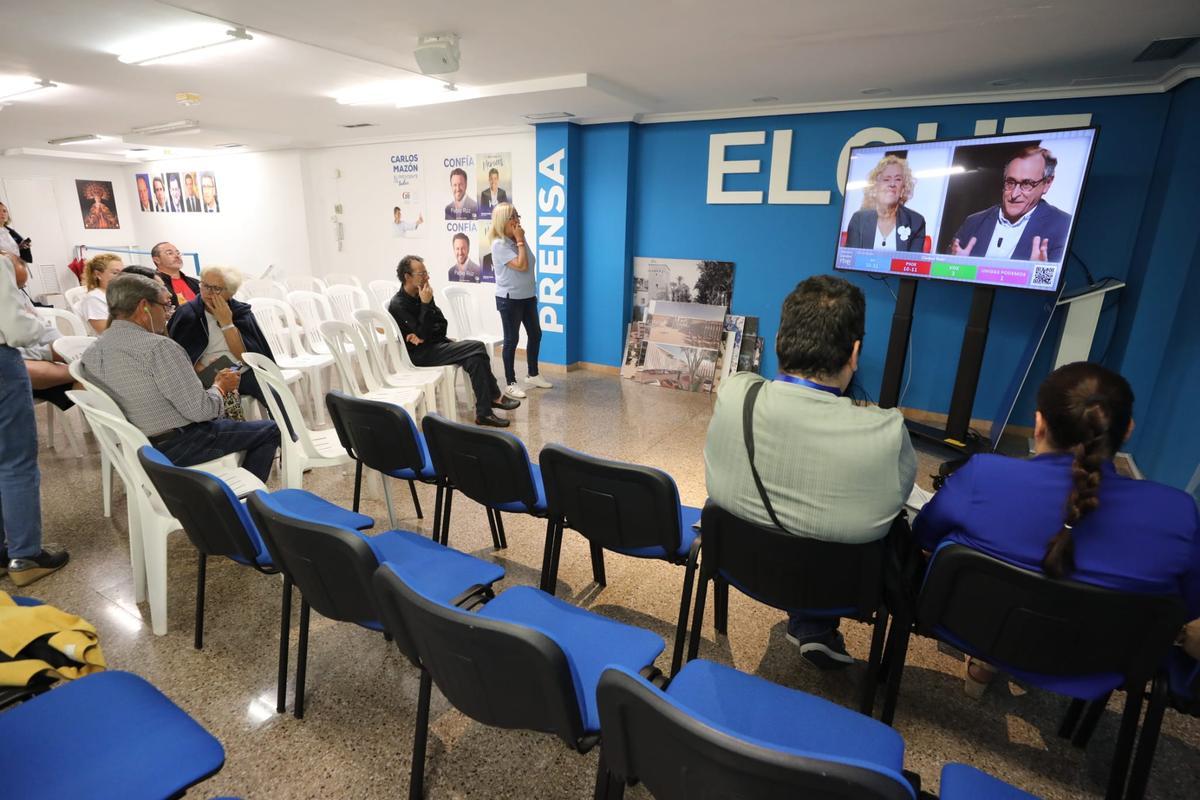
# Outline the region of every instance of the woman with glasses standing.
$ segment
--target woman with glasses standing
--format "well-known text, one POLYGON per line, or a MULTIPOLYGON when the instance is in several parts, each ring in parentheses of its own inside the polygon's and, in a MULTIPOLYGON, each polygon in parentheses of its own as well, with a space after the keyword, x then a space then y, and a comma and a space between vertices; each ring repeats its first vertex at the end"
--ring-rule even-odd
POLYGON ((527 386, 548 389, 553 385, 539 375, 538 360, 541 332, 537 308, 535 282, 536 260, 527 243, 519 215, 511 203, 501 203, 493 209, 491 224, 483 238, 491 247, 492 262, 496 278, 496 304, 502 320, 504 338, 502 352, 507 387, 505 393, 514 398, 524 398, 526 394, 516 380, 514 360, 521 326, 525 327, 528 370, 527 386))

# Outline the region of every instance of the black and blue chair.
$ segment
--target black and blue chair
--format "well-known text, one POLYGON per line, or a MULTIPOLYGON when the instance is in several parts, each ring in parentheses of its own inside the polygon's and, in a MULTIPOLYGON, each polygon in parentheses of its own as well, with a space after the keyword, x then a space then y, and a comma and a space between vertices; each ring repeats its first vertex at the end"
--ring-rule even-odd
POLYGON ((1139 800, 1145 796, 1163 719, 1167 710, 1172 709, 1178 713, 1200 718, 1200 665, 1181 652, 1171 654, 1164 668, 1159 671, 1153 682, 1126 789, 1126 800, 1139 800))
POLYGON ((881 720, 890 725, 894 715, 911 632, 936 638, 1028 684, 1074 698, 1058 734, 1084 746, 1111 692, 1118 689, 1127 693, 1106 794, 1107 800, 1119 800, 1123 795, 1146 688, 1164 662, 1187 615, 1179 597, 1135 594, 1048 576, 1039 571, 1026 570, 959 544, 942 544, 934 553, 912 615, 898 613, 888 636, 886 693, 881 720))
POLYGON ((411 531, 394 530, 371 536, 294 514, 271 494, 259 491, 247 498, 248 510, 262 536, 273 561, 284 575, 284 621, 281 632, 277 710, 282 714, 286 701, 286 674, 292 585, 300 589, 301 600, 294 715, 303 718, 309 630, 310 608, 333 620, 355 623, 372 631, 385 632, 370 579, 384 561, 403 563, 413 570, 423 591, 440 600, 449 600, 476 586, 487 587, 504 576, 504 568, 445 547, 411 531))
POLYGON ((5 797, 39 800, 66 798, 120 798, 124 800, 159 800, 183 796, 187 789, 214 775, 224 766, 225 754, 219 741, 147 681, 128 672, 105 671, 74 680, 0 714, 0 779, 5 797))
POLYGON ((437 489, 435 507, 434 530, 438 532, 443 488, 443 483, 434 470, 425 441, 412 418, 404 408, 392 403, 353 397, 338 391, 329 391, 326 396, 326 405, 340 441, 356 463, 354 498, 354 509, 358 510, 361 494, 362 473, 364 466, 379 472, 384 476, 383 487, 391 528, 397 527, 387 477, 407 481, 418 519, 424 519, 415 487, 416 482, 436 485, 437 489))
POLYGON ((688 650, 688 660, 697 657, 709 581, 714 585, 714 627, 719 634, 727 634, 729 585, 761 603, 786 611, 804 611, 806 615, 851 618, 874 626, 860 701, 860 712, 870 714, 873 708, 889 613, 888 595, 885 591, 885 568, 890 538, 907 531, 907 519, 898 515, 887 538, 860 544, 827 542, 759 526, 738 517, 709 500, 703 511, 700 573, 688 650))
POLYGON ((411 564, 387 562, 377 570, 373 582, 384 622, 401 652, 422 671, 409 793, 412 800, 422 797, 431 687, 435 683, 449 702, 460 711, 481 724, 510 729, 524 729, 554 734, 572 749, 585 754, 600 741, 600 720, 596 702, 596 686, 604 669, 611 664, 650 676, 658 674, 652 663, 665 647, 663 640, 654 633, 607 619, 564 602, 531 587, 512 587, 495 597, 487 586, 456 598, 439 597, 424 588, 422 576, 411 564))
POLYGON ((494 549, 507 548, 502 512, 521 513, 540 518, 547 517, 546 498, 540 468, 530 460, 527 450, 519 438, 509 433, 451 421, 437 414, 427 414, 422 421, 422 428, 435 471, 445 486, 445 497, 442 511, 440 541, 448 545, 450 518, 454 493, 458 491, 484 506, 487 511, 494 549))
POLYGON ((605 586, 604 551, 609 550, 626 556, 663 560, 685 568, 670 674, 677 672, 682 661, 687 619, 695 580, 695 571, 701 538, 696 526, 700 522, 701 509, 682 505, 676 483, 667 473, 650 467, 593 457, 553 443, 545 447, 538 456, 548 509, 547 535, 541 575, 541 589, 554 595, 564 528, 576 531, 589 541, 594 581, 605 586))
MULTIPOLYGON (((138 458, 170 514, 179 521, 198 554, 195 618, 194 647, 201 650, 203 641, 207 560, 210 556, 225 557, 270 576, 279 572, 245 506, 227 484, 212 474, 200 470, 175 466, 168 458, 155 448, 147 446, 139 449, 138 458)), ((348 511, 304 490, 284 489, 272 493, 273 503, 291 513, 339 527, 358 529, 371 528, 374 524, 372 517, 348 511)), ((291 595, 284 593, 285 609, 291 595)))

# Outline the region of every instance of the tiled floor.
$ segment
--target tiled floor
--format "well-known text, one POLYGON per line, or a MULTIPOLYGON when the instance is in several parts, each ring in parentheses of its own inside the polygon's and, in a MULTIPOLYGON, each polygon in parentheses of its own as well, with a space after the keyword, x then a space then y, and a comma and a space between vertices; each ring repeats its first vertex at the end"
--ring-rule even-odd
MULTIPOLYGON (((119 487, 112 520, 102 518, 98 458, 47 449, 43 437, 42 466, 46 539, 70 547, 71 565, 24 591, 82 616, 97 625, 110 666, 146 676, 222 740, 228 757, 223 771, 191 794, 198 797, 234 795, 246 798, 384 798, 406 794, 418 676, 396 649, 368 630, 313 617, 305 720, 273 712, 280 580, 221 560, 210 562, 205 649, 191 648, 196 555, 182 532, 172 535, 169 550, 170 633, 158 638, 150 632, 147 607, 133 604, 123 494, 119 487)), ((928 640, 913 640, 895 725, 907 741, 906 764, 936 791, 939 768, 949 760, 974 764, 1044 798, 1102 797, 1119 714, 1115 701, 1106 713, 1087 752, 1078 751, 1054 735, 1066 703, 1053 695, 998 681, 981 703, 968 700, 961 690, 961 663, 928 640)), ((685 503, 700 504, 705 498, 702 450, 713 398, 632 384, 613 377, 579 372, 551 377, 558 385, 551 391, 532 390, 511 428, 535 455, 546 442, 561 442, 586 452, 658 466, 675 476, 685 503)), ((590 798, 598 754, 580 756, 547 735, 486 729, 455 711, 434 691, 427 776, 428 798, 590 798)), ((647 627, 671 642, 683 569, 660 563, 608 556, 608 586, 597 592, 581 539, 566 532, 558 594, 618 619, 647 627)), ((707 626, 701 655, 853 707, 862 667, 825 675, 803 662, 784 638, 784 615, 730 593, 730 637, 716 640, 707 626)), ((452 544, 506 566, 505 585, 538 583, 545 525, 516 515, 505 515, 509 550, 493 554, 485 514, 469 501, 454 503, 452 544)), ((1149 795, 1156 798, 1195 798, 1200 784, 1200 721, 1167 714, 1149 795)), ((349 506, 352 471, 317 470, 306 477, 306 488, 349 506)), ((416 520, 406 491, 398 485, 395 495, 401 526, 427 533, 429 520, 416 520)), ((862 624, 843 625, 851 653, 865 659, 869 632, 862 624)), ((936 460, 923 453, 919 480, 927 489, 936 460)), ((382 501, 376 491, 364 510, 386 523, 382 501)), ((431 516, 434 492, 421 486, 422 503, 431 516)), ((648 797, 640 787, 627 796, 648 797)), ((666 668, 670 646, 658 665, 666 668)))

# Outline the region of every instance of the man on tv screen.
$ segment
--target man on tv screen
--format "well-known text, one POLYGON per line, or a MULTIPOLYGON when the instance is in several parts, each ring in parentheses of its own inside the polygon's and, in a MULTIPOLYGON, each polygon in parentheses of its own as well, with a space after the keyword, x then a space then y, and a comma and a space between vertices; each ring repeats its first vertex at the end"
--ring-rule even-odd
POLYGON ((1053 184, 1057 160, 1049 150, 1038 145, 1031 145, 1015 153, 1005 166, 1000 203, 967 217, 958 230, 951 244, 950 253, 956 255, 1050 262, 1062 262, 1071 222, 1071 215, 1047 202, 1044 197, 1053 184))

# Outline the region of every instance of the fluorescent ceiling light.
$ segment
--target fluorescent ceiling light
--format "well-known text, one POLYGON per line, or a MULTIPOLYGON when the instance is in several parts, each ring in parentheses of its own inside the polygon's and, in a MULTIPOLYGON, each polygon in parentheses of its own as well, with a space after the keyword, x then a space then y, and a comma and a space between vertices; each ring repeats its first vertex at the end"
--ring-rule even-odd
POLYGON ((169 122, 132 128, 131 133, 139 135, 157 135, 190 131, 198 128, 200 124, 197 120, 180 120, 169 122))
POLYGON ((164 32, 150 37, 145 37, 129 45, 117 57, 123 63, 135 65, 152 65, 212 48, 237 42, 251 41, 254 37, 241 27, 230 29, 222 25, 204 25, 187 28, 181 31, 164 32))
POLYGON ((120 141, 119 137, 101 135, 90 133, 52 139, 47 141, 48 144, 57 145, 91 144, 94 143, 120 141))
POLYGON ((5 76, 0 78, 0 101, 4 101, 50 88, 54 88, 58 85, 48 80, 40 80, 32 77, 16 76, 5 76))

